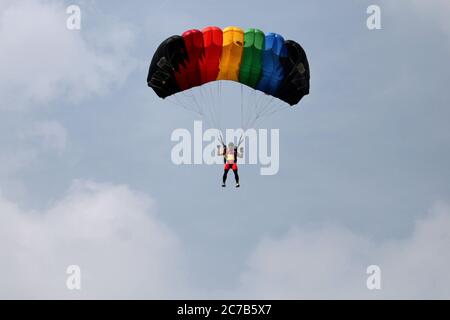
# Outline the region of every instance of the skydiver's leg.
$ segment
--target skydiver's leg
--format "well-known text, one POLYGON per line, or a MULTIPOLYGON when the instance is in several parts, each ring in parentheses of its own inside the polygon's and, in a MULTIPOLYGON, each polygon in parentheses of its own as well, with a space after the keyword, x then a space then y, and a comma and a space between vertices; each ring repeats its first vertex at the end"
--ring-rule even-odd
POLYGON ((223 183, 225 184, 227 177, 228 171, 231 169, 224 169, 223 179, 223 183))
POLYGON ((239 184, 239 179, 238 170, 237 169, 233 171, 234 173, 236 183, 239 184))
POLYGON ((236 184, 239 184, 239 181, 238 168, 236 164, 234 164, 232 168, 235 178, 236 184))
POLYGON ((223 181, 223 185, 224 187, 227 178, 228 172, 230 169, 230 167, 227 163, 224 167, 223 181))

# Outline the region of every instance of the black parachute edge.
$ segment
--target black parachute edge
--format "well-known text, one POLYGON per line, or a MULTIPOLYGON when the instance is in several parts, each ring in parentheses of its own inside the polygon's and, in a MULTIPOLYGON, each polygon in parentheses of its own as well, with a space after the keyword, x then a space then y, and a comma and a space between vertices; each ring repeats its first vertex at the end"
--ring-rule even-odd
POLYGON ((184 65, 188 58, 187 52, 183 37, 178 35, 173 35, 162 42, 157 49, 152 58, 149 68, 147 79, 147 85, 152 88, 159 97, 164 99, 165 98, 181 91, 175 78, 175 74, 179 69, 180 65, 184 65))
POLYGON ((281 58, 281 63, 284 69, 285 76, 277 92, 276 97, 292 106, 298 104, 303 97, 309 94, 310 86, 310 72, 308 60, 305 52, 301 45, 292 40, 286 40, 285 45, 288 53, 286 58, 281 58))

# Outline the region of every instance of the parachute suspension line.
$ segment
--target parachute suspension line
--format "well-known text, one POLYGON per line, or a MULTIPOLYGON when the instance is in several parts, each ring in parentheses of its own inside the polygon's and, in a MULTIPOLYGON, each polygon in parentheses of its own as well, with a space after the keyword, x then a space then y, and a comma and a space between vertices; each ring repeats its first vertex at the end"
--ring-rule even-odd
POLYGON ((225 145, 221 131, 219 131, 219 140, 224 147, 225 145))
POLYGON ((262 114, 262 116, 267 116, 278 112, 285 109, 284 108, 285 104, 278 100, 275 100, 275 102, 271 102, 271 104, 266 108, 262 114))
POLYGON ((275 100, 274 96, 273 98, 272 96, 271 98, 267 104, 262 107, 259 111, 258 116, 257 114, 257 119, 255 119, 255 123, 257 123, 259 119, 260 120, 263 119, 268 111, 272 110, 273 104, 273 103, 275 100))
POLYGON ((263 96, 257 96, 258 91, 255 89, 253 91, 254 95, 253 106, 252 112, 249 115, 247 121, 247 127, 251 127, 252 125, 252 120, 254 116, 255 115, 256 115, 258 111, 258 107, 262 101, 262 97, 265 97, 263 96))
POLYGON ((204 116, 203 118, 208 128, 214 126, 213 121, 211 114, 211 109, 206 106, 207 102, 206 98, 203 93, 203 86, 198 86, 199 90, 194 89, 193 94, 194 100, 202 109, 204 116), (198 91, 198 94, 195 93, 198 91))
POLYGON ((260 109, 260 111, 258 115, 259 117, 262 113, 263 115, 264 113, 269 107, 270 110, 270 107, 273 102, 275 98, 273 97, 271 97, 269 101, 264 107, 260 109))
POLYGON ((246 131, 247 120, 248 114, 250 110, 251 106, 250 102, 248 99, 249 96, 246 92, 245 95, 245 99, 244 97, 245 103, 245 109, 241 110, 241 126, 242 130, 246 131))
POLYGON ((273 108, 269 111, 261 115, 257 122, 260 123, 260 121, 261 121, 268 118, 270 116, 279 112, 284 111, 290 108, 291 108, 291 106, 283 102, 280 101, 275 104, 274 103, 274 108, 273 108))
POLYGON ((215 96, 217 101, 217 103, 219 123, 220 130, 222 130, 223 126, 222 119, 222 108, 221 93, 219 90, 220 85, 220 81, 218 81, 217 85, 216 83, 217 92, 215 96))
POLYGON ((253 106, 253 110, 251 114, 249 116, 247 120, 247 125, 248 127, 252 127, 255 120, 258 116, 260 106, 263 102, 265 97, 264 94, 262 94, 258 97, 256 97, 256 90, 254 90, 255 96, 255 98, 253 106))
POLYGON ((277 103, 273 103, 273 101, 270 102, 268 108, 265 108, 265 111, 261 113, 260 114, 258 118, 255 122, 255 125, 259 125, 262 121, 275 114, 282 111, 292 108, 290 105, 284 102, 279 100, 275 100, 276 102, 277 103))
POLYGON ((208 109, 212 119, 213 127, 217 126, 216 125, 216 121, 214 113, 214 106, 210 95, 208 90, 207 83, 203 89, 203 86, 201 87, 204 92, 205 98, 206 96, 205 102, 207 111, 208 109))
POLYGON ((256 105, 255 116, 251 117, 251 118, 249 122, 249 127, 253 127, 256 122, 260 117, 261 114, 266 107, 271 103, 274 98, 272 97, 269 101, 265 103, 261 106, 259 105, 261 104, 256 105))
POLYGON ((200 111, 200 114, 202 118, 205 118, 205 112, 201 104, 200 105, 195 97, 194 93, 190 92, 188 96, 191 100, 191 101, 196 108, 200 111))
MULTIPOLYGON (((205 121, 207 126, 211 126, 212 121, 214 125, 214 117, 211 115, 209 119, 204 107, 198 100, 193 91, 189 92, 182 91, 167 98, 168 101, 188 111, 201 116, 205 121), (170 97, 174 97, 175 101, 171 100, 170 97), (182 101, 181 102, 180 97, 183 97, 182 101)), ((206 101, 206 99, 202 99, 199 101, 206 101)), ((203 97, 202 91, 200 94, 203 97)))
POLYGON ((213 86, 210 82, 210 84, 208 84, 208 88, 207 88, 211 99, 212 105, 213 114, 215 121, 215 129, 219 129, 220 125, 219 120, 220 122, 220 119, 217 108, 217 101, 216 101, 212 87, 213 86))
POLYGON ((173 95, 173 96, 176 101, 176 103, 184 109, 189 111, 197 115, 201 115, 198 109, 187 102, 182 102, 185 100, 180 100, 180 94, 178 93, 176 94, 173 95))
POLYGON ((217 128, 219 131, 220 133, 222 129, 222 115, 220 103, 219 90, 219 83, 217 82, 213 87, 213 85, 210 87, 216 110, 218 127, 217 128), (215 87, 215 92, 214 90, 215 87))
POLYGON ((198 106, 198 107, 201 111, 202 116, 205 116, 205 111, 203 107, 198 101, 196 98, 195 94, 191 92, 191 95, 190 95, 194 102, 194 104, 198 106))
POLYGON ((186 92, 185 91, 181 91, 180 94, 185 98, 182 100, 186 101, 185 103, 194 110, 201 116, 203 116, 203 115, 202 111, 200 107, 194 103, 192 103, 193 97, 186 92), (191 100, 191 103, 187 102, 190 100, 191 100))
POLYGON ((241 84, 241 129, 244 129, 244 123, 243 125, 244 117, 244 105, 243 96, 244 96, 243 92, 244 88, 243 89, 243 84, 241 84))
POLYGON ((182 103, 179 100, 176 94, 168 97, 167 96, 167 101, 178 107, 180 107, 196 115, 198 115, 198 113, 194 110, 191 109, 187 107, 182 103), (174 101, 171 98, 171 97, 175 97, 173 98, 177 101, 174 101))
POLYGON ((214 100, 212 95, 210 91, 210 84, 206 84, 205 91, 206 95, 209 99, 210 106, 209 107, 210 112, 213 122, 213 127, 214 129, 217 128, 218 124, 217 123, 217 117, 216 113, 214 100))
POLYGON ((205 104, 210 116, 212 125, 211 128, 215 129, 219 132, 218 138, 220 143, 224 144, 222 135, 221 130, 221 116, 220 112, 219 81, 215 81, 217 82, 214 86, 213 82, 206 84, 205 91, 205 96, 209 99, 205 99, 205 104))
POLYGON ((267 117, 278 112, 286 110, 289 106, 288 104, 284 102, 279 100, 274 100, 277 102, 272 104, 264 114, 264 116, 267 117))
POLYGON ((248 93, 244 96, 246 97, 245 102, 245 110, 242 111, 242 116, 241 114, 242 119, 242 123, 241 126, 244 131, 247 129, 248 118, 251 113, 253 107, 251 101, 251 97, 248 93))
POLYGON ((255 88, 253 91, 253 98, 252 111, 249 115, 248 119, 247 120, 247 126, 250 127, 251 125, 252 119, 257 113, 258 109, 258 105, 260 97, 259 95, 258 97, 258 92, 255 88))
POLYGON ((219 101, 217 97, 217 94, 215 94, 213 88, 210 88, 211 91, 211 95, 214 102, 215 113, 217 121, 217 125, 216 128, 217 130, 221 130, 222 125, 221 122, 221 114, 220 110, 219 101))
POLYGON ((219 140, 223 147, 224 145, 225 147, 224 137, 223 139, 222 131, 222 127, 221 118, 222 110, 221 105, 222 107, 221 92, 221 81, 217 81, 217 87, 216 85, 217 91, 217 96, 216 94, 218 104, 219 122, 219 128, 217 128, 219 132, 219 140))
POLYGON ((284 106, 280 104, 277 104, 276 108, 270 112, 265 114, 264 116, 267 117, 282 111, 289 109, 292 106, 286 105, 284 105, 284 106))
POLYGON ((204 88, 202 87, 204 86, 200 86, 198 92, 199 90, 200 97, 199 101, 200 101, 199 105, 200 104, 204 111, 204 119, 206 122, 208 127, 214 126, 214 119, 211 113, 211 106, 208 107, 207 104, 209 104, 207 98, 206 94, 203 93, 204 88))
MULTIPOLYGON (((223 110, 222 91, 222 81, 218 80, 220 81, 217 81, 217 86, 218 92, 217 97, 218 101, 219 115, 219 119, 222 119, 223 110)), ((220 130, 222 130, 222 122, 220 122, 220 130)), ((222 131, 221 134, 222 136, 222 131)))
POLYGON ((244 132, 242 132, 237 145, 237 148, 239 148, 242 143, 244 140, 243 141, 244 132))
POLYGON ((272 102, 272 98, 271 100, 258 110, 256 117, 254 120, 253 124, 255 124, 258 120, 259 119, 261 118, 264 113, 264 112, 267 108, 267 106, 269 106, 272 102))
MULTIPOLYGON (((256 105, 257 97, 256 93, 257 93, 255 89, 253 89, 253 96, 252 103, 253 101, 252 106, 252 112, 255 113, 256 111, 256 105)), ((247 121, 249 121, 248 119, 247 121)))
POLYGON ((266 96, 263 92, 259 92, 260 94, 257 101, 255 105, 256 108, 255 113, 259 107, 260 106, 263 104, 264 100, 266 97, 266 96))
POLYGON ((200 116, 206 121, 208 126, 211 126, 210 120, 209 120, 205 111, 202 104, 198 102, 198 101, 195 95, 191 91, 190 94, 188 94, 186 92, 182 91, 182 92, 185 96, 186 97, 191 98, 191 99, 196 107, 200 116))
MULTIPOLYGON (((245 85, 241 84, 241 128, 242 132, 237 145, 237 148, 239 148, 243 141, 243 138, 244 132, 246 129, 244 126, 244 86, 245 85)), ((246 100, 246 105, 248 105, 248 103, 246 100)))

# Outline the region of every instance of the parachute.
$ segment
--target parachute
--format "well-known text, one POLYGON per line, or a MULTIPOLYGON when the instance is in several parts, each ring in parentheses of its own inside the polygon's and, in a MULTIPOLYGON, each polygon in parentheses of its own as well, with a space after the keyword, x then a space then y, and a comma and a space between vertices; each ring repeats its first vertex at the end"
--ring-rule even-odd
MULTIPOLYGON (((196 112, 203 115, 207 112, 206 107, 201 104, 216 104, 220 98, 221 80, 233 81, 241 84, 241 94, 242 108, 244 103, 244 86, 251 91, 258 91, 271 98, 268 103, 253 97, 254 118, 270 114, 268 106, 276 99, 285 105, 292 106, 298 104, 303 97, 309 94, 310 84, 310 73, 307 57, 301 45, 292 40, 285 40, 281 35, 274 33, 265 33, 258 29, 250 28, 245 31, 237 26, 229 26, 222 30, 212 25, 201 30, 193 29, 185 31, 181 36, 177 35, 172 36, 161 43, 154 54, 150 64, 147 80, 148 86, 152 88, 159 97, 163 99, 174 96, 179 105, 186 107, 187 103, 180 102, 177 96, 187 97, 196 112), (203 88, 206 84, 217 82, 217 94, 213 95, 211 87, 203 88), (185 94, 185 92, 200 87, 200 96, 193 94, 185 94), (209 92, 209 98, 207 102, 203 101, 209 92)), ((209 110, 210 118, 214 120, 214 110, 209 110)), ((252 125, 253 121, 247 121, 247 125, 252 125)))

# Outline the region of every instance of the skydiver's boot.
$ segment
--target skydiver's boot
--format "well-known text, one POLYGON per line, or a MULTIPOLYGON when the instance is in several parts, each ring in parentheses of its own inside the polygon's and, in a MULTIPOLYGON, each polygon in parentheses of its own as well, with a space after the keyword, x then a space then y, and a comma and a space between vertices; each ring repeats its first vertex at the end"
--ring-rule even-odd
POLYGON ((233 171, 235 178, 236 186, 235 184, 236 188, 239 188, 240 187, 239 178, 238 172, 237 169, 233 171))
POLYGON ((224 183, 223 182, 221 186, 223 187, 226 187, 226 184, 224 183))

